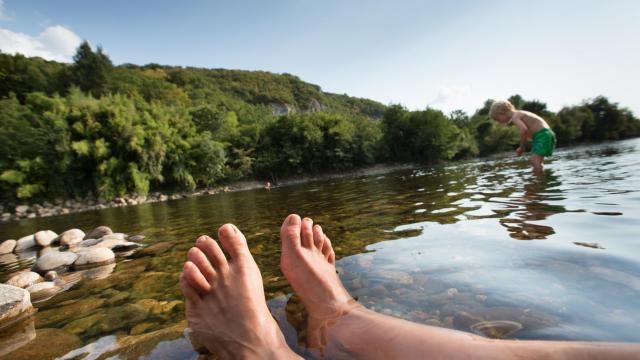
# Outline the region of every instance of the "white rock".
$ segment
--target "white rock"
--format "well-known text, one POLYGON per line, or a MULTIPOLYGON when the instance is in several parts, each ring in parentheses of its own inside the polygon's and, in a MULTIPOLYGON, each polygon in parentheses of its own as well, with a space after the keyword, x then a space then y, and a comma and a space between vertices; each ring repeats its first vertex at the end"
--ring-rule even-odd
POLYGON ((16 246, 14 250, 16 252, 28 249, 36 246, 34 235, 28 235, 17 240, 16 246))
POLYGON ((7 254, 13 252, 15 247, 16 247, 16 240, 11 239, 5 241, 0 244, 0 254, 7 254))
POLYGON ((42 282, 31 286, 26 289, 30 294, 32 301, 37 301, 47 299, 51 297, 62 290, 60 287, 53 282, 47 281, 49 282, 42 282))
POLYGON ((94 247, 87 250, 78 253, 78 258, 74 264, 74 268, 79 269, 107 264, 111 263, 115 261, 115 254, 111 249, 102 247, 94 247))
POLYGON ((82 230, 78 229, 70 229, 60 234, 58 238, 61 246, 72 246, 81 242, 86 234, 82 230))
POLYGON ((102 241, 111 240, 126 240, 128 236, 128 235, 121 233, 112 233, 114 234, 109 234, 102 237, 101 239, 102 241))
POLYGON ((39 231, 34 234, 34 238, 36 243, 40 246, 44 247, 45 246, 49 246, 58 236, 56 233, 50 230, 46 230, 42 231, 39 231))
POLYGON ((10 285, 0 284, 0 310, 0 329, 1 329, 31 314, 32 308, 29 292, 23 289, 10 285))
POLYGON ((41 272, 45 272, 63 267, 70 265, 74 263, 78 257, 78 255, 72 252, 50 252, 40 257, 36 262, 35 266, 37 270, 41 272))
POLYGON ((44 280, 38 273, 30 271, 24 271, 15 275, 8 280, 6 284, 21 288, 25 288, 37 283, 41 282, 44 280))

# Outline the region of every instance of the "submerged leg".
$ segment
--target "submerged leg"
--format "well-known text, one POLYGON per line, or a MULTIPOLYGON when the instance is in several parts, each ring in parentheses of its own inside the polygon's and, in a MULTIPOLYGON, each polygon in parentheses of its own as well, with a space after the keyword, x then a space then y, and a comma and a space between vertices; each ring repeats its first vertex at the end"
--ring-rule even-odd
POLYGON ((531 163, 535 172, 538 173, 542 173, 544 164, 543 166, 544 157, 540 155, 533 153, 531 159, 531 163))
POLYGON ((282 253, 281 258, 281 268, 285 276, 302 300, 309 315, 307 333, 308 347, 320 349, 327 358, 398 359, 422 358, 437 359, 467 359, 471 358, 488 359, 539 359, 543 358, 574 359, 608 359, 612 358, 633 359, 640 353, 640 345, 628 344, 495 340, 488 339, 464 332, 422 325, 376 313, 366 309, 355 302, 345 289, 336 273, 335 256, 330 241, 320 227, 307 218, 302 221, 298 215, 288 215, 281 228, 282 253))
POLYGON ((231 259, 227 260, 219 245, 208 236, 201 236, 196 242, 196 247, 191 248, 188 253, 188 260, 184 265, 184 270, 180 278, 180 286, 186 298, 186 315, 189 325, 197 339, 203 343, 209 351, 221 358, 238 359, 250 358, 263 359, 285 359, 298 357, 287 345, 283 335, 268 309, 265 300, 261 275, 256 263, 250 253, 244 235, 233 225, 227 224, 218 229, 219 239, 231 259))

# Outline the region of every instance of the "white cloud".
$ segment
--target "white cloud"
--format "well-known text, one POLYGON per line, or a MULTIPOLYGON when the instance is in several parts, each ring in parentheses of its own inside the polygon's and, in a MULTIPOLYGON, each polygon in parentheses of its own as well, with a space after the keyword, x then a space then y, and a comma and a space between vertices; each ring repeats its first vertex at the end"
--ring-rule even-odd
POLYGON ((444 86, 440 88, 438 94, 435 99, 429 102, 428 106, 440 109, 446 112, 458 109, 466 109, 468 106, 471 99, 471 87, 465 84, 465 85, 444 86))
POLYGON ((38 35, 34 37, 27 34, 15 32, 5 29, 0 28, 0 50, 5 53, 13 54, 18 53, 28 56, 38 56, 48 60, 52 60, 66 62, 70 62, 75 51, 82 41, 80 37, 70 30, 60 25, 57 25, 48 27, 38 35))

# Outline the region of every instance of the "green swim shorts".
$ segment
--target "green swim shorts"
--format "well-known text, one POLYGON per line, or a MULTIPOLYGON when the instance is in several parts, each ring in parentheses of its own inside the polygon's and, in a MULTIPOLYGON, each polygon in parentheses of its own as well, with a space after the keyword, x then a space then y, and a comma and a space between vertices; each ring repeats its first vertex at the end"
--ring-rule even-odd
POLYGON ((556 146, 556 138, 555 134, 551 129, 547 128, 542 128, 533 134, 532 141, 532 145, 531 152, 543 156, 551 156, 556 146))

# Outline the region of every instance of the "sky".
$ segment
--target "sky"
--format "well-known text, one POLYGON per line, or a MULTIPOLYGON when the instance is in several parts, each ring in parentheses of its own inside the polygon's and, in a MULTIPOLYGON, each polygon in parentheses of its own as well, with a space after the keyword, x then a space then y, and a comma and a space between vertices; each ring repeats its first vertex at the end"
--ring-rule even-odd
POLYGON ((94 46, 100 45, 116 64, 128 63, 139 64, 155 63, 171 65, 270 71, 297 75, 303 80, 321 86, 324 91, 374 99, 385 104, 400 103, 411 109, 437 108, 447 112, 458 109, 472 113, 488 99, 501 99, 516 94, 546 102, 552 111, 602 94, 640 116, 640 97, 637 90, 640 78, 640 0, 557 0, 553 1, 495 0, 478 1, 384 0, 228 0, 143 1, 129 0, 0 0, 0 51, 7 53, 17 53, 70 63, 77 46, 84 38, 94 46))

